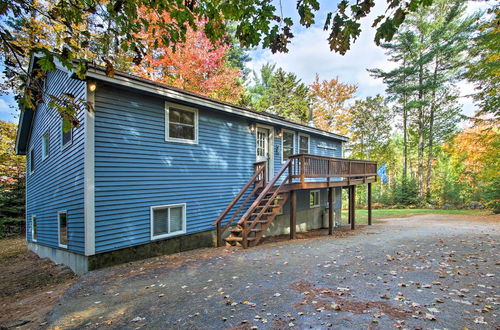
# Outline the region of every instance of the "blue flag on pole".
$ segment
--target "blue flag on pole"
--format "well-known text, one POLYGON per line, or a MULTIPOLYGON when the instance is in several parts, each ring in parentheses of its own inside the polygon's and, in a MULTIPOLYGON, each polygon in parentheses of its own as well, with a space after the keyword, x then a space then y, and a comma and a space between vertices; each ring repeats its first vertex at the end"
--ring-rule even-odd
POLYGON ((380 178, 383 184, 387 183, 386 165, 386 163, 383 163, 377 170, 377 174, 380 178))

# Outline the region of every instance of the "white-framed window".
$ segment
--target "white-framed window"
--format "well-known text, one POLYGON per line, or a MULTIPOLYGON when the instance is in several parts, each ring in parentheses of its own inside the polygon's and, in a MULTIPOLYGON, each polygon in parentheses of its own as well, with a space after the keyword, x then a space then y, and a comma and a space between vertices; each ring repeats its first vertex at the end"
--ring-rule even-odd
POLYGON ((312 190, 309 195, 310 203, 309 201, 310 208, 320 207, 320 190, 312 190))
POLYGON ((310 139, 309 135, 304 134, 299 132, 298 139, 299 154, 306 154, 310 153, 310 139))
POLYGON ((165 141, 188 143, 194 144, 198 143, 198 110, 194 108, 189 107, 168 102, 165 102, 165 141))
POLYGON ((59 212, 58 213, 58 237, 59 247, 63 248, 67 248, 68 240, 68 215, 67 211, 61 211, 59 212))
POLYGON ((31 220, 31 237, 33 242, 36 242, 37 240, 37 217, 36 215, 32 215, 31 220))
POLYGON ((33 146, 30 150, 29 157, 29 171, 30 175, 34 174, 36 161, 35 160, 35 150, 33 146))
POLYGON ((73 137, 73 129, 72 124, 70 120, 64 117, 61 123, 61 133, 62 147, 63 149, 70 145, 71 145, 73 137))
POLYGON ((281 150, 282 158, 282 162, 285 162, 290 156, 294 154, 295 150, 295 133, 291 131, 286 130, 282 130, 282 146, 281 150))
POLYGON ((156 206, 152 206, 150 211, 151 223, 151 240, 159 239, 186 233, 186 203, 181 203, 179 204, 164 205, 156 206))
POLYGON ((43 134, 42 139, 42 160, 46 159, 48 157, 50 152, 49 145, 50 138, 49 137, 49 131, 47 131, 43 134))

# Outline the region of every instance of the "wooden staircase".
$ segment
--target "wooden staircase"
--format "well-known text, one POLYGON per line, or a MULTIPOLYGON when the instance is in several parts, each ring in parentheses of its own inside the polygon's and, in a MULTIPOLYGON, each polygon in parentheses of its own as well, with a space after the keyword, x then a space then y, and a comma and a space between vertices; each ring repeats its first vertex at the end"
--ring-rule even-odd
POLYGON ((219 217, 213 224, 217 226, 217 245, 221 247, 223 239, 228 245, 238 245, 246 248, 257 245, 278 214, 288 198, 289 193, 282 190, 284 184, 290 181, 290 171, 286 172, 292 161, 288 160, 272 180, 266 183, 265 163, 255 163, 255 174, 247 183, 219 217), (223 221, 232 209, 246 193, 246 198, 228 221, 223 225, 223 221), (255 199, 238 221, 234 221, 252 198, 256 198, 255 199), (286 173, 286 177, 278 184, 279 180, 286 173), (227 230, 229 235, 225 236, 227 230), (249 192, 250 187, 254 188, 249 192))
MULTIPOLYGON (((255 163, 255 169, 254 174, 213 224, 217 229, 217 246, 222 246, 224 241, 230 245, 240 245, 245 248, 257 245, 276 217, 291 193, 290 232, 292 238, 295 232, 296 206, 295 191, 303 189, 317 189, 326 188, 330 189, 329 195, 331 200, 333 187, 350 187, 351 195, 354 195, 354 185, 367 183, 369 192, 371 188, 370 184, 376 181, 377 163, 372 161, 356 160, 305 154, 291 155, 271 181, 266 182, 266 162, 255 163), (246 210, 244 214, 240 216, 242 210, 246 210), (230 219, 225 218, 231 214, 230 219)), ((329 229, 331 234, 333 230, 333 201, 331 201, 329 211, 329 229)), ((354 199, 352 198, 350 207, 353 211, 350 212, 351 226, 354 228, 354 199)), ((371 212, 369 212, 369 223, 371 218, 371 212)))
POLYGON ((255 246, 260 240, 282 208, 288 198, 289 194, 287 192, 279 193, 273 198, 274 192, 270 192, 263 198, 246 220, 241 220, 229 228, 230 236, 223 238, 226 242, 232 245, 240 245, 245 248, 255 246))

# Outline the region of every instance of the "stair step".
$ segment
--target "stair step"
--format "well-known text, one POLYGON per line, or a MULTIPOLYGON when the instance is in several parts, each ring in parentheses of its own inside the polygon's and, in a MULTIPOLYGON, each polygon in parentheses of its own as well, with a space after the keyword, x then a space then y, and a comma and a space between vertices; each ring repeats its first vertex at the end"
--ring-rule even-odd
MULTIPOLYGON (((267 207, 274 208, 278 208, 282 206, 278 205, 270 205, 267 207)), ((266 205, 259 205, 255 208, 262 208, 266 205)))
MULTIPOLYGON (((230 236, 223 239, 228 242, 230 241, 234 241, 239 242, 243 241, 243 239, 242 237, 230 236)), ((248 242, 249 241, 251 241, 255 240, 255 237, 247 237, 248 242)))
MULTIPOLYGON (((271 215, 275 213, 273 212, 266 212, 262 213, 262 215, 271 215)), ((255 216, 259 215, 260 212, 255 212, 257 213, 253 213, 250 215, 255 216)))
MULTIPOLYGON (((268 223, 268 220, 259 220, 255 222, 263 224, 268 223)), ((248 223, 249 225, 253 223, 254 222, 256 221, 248 221, 248 223)))
MULTIPOLYGON (((231 229, 228 231, 235 233, 243 232, 242 231, 242 229, 240 228, 233 228, 235 229, 231 229)), ((252 231, 250 232, 258 232, 262 231, 262 229, 254 228, 250 230, 252 231)))

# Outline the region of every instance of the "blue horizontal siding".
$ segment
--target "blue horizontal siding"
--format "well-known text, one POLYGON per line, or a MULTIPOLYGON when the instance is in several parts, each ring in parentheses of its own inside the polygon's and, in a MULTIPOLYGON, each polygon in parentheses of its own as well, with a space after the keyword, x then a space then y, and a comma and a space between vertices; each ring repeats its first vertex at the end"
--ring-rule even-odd
POLYGON ((104 86, 96 92, 95 158, 96 202, 96 253, 102 252, 150 242, 150 206, 187 203, 187 234, 213 229, 211 224, 253 174, 253 164, 255 160, 255 134, 248 131, 248 122, 237 117, 232 117, 199 107, 199 143, 195 145, 169 142, 165 142, 164 112, 164 100, 104 86))
MULTIPOLYGON (((27 240, 32 241, 32 225, 31 220, 33 215, 37 215, 37 243, 51 247, 58 248, 58 212, 64 210, 68 212, 68 250, 79 253, 84 253, 84 165, 84 110, 80 111, 77 115, 81 125, 73 131, 73 143, 63 150, 61 138, 61 119, 56 110, 49 107, 45 104, 40 104, 35 112, 28 150, 35 149, 35 172, 31 175, 28 170, 27 177, 26 191, 27 240), (49 157, 42 161, 42 136, 49 130, 49 157)), ((78 99, 85 99, 85 83, 71 78, 65 72, 58 70, 48 73, 46 80, 47 94, 60 96, 64 93, 72 94, 78 99)), ((28 169, 31 160, 28 152, 27 163, 28 169)))
MULTIPOLYGON (((199 118, 198 144, 192 145, 165 141, 164 110, 164 99, 104 85, 99 87, 96 94, 95 147, 95 198, 96 254, 108 251, 150 242, 150 206, 186 203, 187 234, 213 229, 211 224, 238 193, 252 175, 255 158, 255 133, 248 130, 249 122, 245 119, 198 106, 199 118)), ((275 163, 272 167, 277 172, 281 167, 281 141, 278 137, 274 142, 275 163)), ((300 209, 309 207, 309 192, 299 193, 300 209)))

